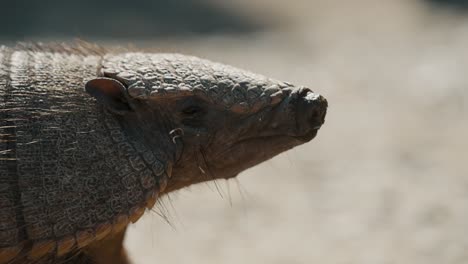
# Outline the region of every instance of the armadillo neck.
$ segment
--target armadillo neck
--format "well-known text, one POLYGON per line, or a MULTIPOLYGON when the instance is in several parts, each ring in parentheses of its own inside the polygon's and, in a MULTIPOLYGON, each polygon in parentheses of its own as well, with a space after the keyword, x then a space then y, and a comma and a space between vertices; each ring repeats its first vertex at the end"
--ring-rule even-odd
POLYGON ((37 259, 47 255, 59 256, 80 248, 115 231, 121 230, 130 220, 134 221, 142 214, 147 203, 154 204, 160 186, 158 181, 163 181, 165 164, 143 146, 129 139, 120 127, 118 120, 98 106, 84 91, 84 83, 96 75, 100 59, 98 55, 15 50, 0 47, 0 208, 0 250, 9 248, 15 254, 27 254, 29 258, 37 259))

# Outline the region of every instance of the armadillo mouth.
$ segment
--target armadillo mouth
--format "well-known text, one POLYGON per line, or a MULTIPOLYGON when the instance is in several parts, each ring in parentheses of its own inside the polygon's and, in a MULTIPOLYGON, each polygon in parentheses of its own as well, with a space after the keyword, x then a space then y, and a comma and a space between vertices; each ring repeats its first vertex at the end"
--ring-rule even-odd
MULTIPOLYGON (((222 156, 227 156, 235 162, 232 163, 237 163, 237 160, 246 158, 246 156, 257 157, 258 161, 262 160, 265 157, 272 157, 280 153, 303 143, 302 140, 296 138, 288 135, 270 135, 268 136, 260 136, 248 138, 238 141, 232 146, 225 151, 224 151, 222 156), (236 158, 237 154, 240 156, 236 158)), ((247 162, 255 162, 255 159, 250 160, 247 162)))
POLYGON ((315 138, 317 134, 319 129, 320 129, 320 126, 317 126, 307 133, 303 135, 298 136, 294 136, 294 138, 305 143, 306 142, 308 142, 315 138))
POLYGON ((244 144, 250 145, 254 144, 253 147, 256 144, 269 145, 275 145, 274 143, 275 141, 279 141, 283 142, 285 141, 289 141, 293 144, 297 143, 297 141, 303 142, 307 142, 311 140, 317 135, 318 129, 310 131, 306 134, 298 136, 286 135, 278 135, 260 136, 248 138, 237 142, 236 145, 246 145, 244 144))
POLYGON ((298 135, 292 135, 286 134, 278 135, 258 136, 246 138, 239 141, 234 145, 248 145, 252 147, 259 145, 271 145, 275 146, 274 142, 291 142, 291 145, 297 145, 299 140, 299 144, 305 143, 310 141, 315 138, 321 126, 317 126, 310 130, 304 134, 298 135))

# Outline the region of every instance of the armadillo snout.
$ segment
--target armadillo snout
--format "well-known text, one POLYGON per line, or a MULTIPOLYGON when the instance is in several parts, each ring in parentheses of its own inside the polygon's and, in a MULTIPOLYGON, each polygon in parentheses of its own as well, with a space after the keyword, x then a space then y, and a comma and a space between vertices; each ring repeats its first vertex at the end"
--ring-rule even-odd
POLYGON ((316 93, 305 87, 302 87, 295 91, 294 99, 292 102, 296 111, 296 122, 297 136, 306 139, 314 136, 319 128, 324 124, 325 120, 326 113, 328 105, 327 100, 322 96, 316 93))

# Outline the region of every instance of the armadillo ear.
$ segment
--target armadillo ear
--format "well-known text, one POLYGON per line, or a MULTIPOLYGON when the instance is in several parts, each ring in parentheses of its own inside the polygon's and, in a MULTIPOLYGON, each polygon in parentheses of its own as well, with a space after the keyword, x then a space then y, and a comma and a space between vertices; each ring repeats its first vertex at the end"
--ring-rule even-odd
POLYGON ((119 115, 123 115, 128 112, 132 110, 127 98, 126 94, 126 90, 123 84, 118 81, 114 79, 104 77, 101 77, 88 81, 85 86, 85 90, 92 96, 97 99, 98 102, 106 107, 111 112, 119 115))

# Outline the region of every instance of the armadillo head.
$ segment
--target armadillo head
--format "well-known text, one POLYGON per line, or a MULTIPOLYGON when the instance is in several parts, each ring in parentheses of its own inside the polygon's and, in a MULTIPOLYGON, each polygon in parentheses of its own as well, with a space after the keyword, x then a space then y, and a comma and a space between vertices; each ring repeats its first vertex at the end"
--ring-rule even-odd
POLYGON ((296 87, 288 83, 278 81, 232 67, 189 56, 165 54, 127 53, 120 55, 109 55, 103 59, 101 71, 102 77, 88 82, 87 91, 94 96, 112 113, 119 117, 125 130, 138 141, 153 149, 159 149, 169 154, 172 172, 164 192, 169 192, 195 183, 222 178, 231 178, 248 168, 267 160, 282 152, 313 139, 324 122, 328 102, 321 96, 304 87, 296 87))

